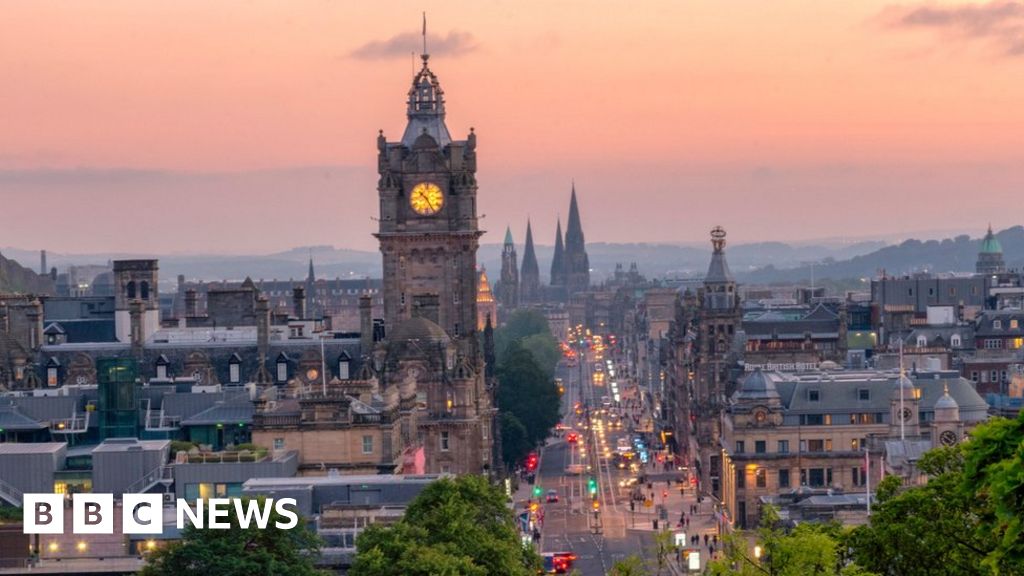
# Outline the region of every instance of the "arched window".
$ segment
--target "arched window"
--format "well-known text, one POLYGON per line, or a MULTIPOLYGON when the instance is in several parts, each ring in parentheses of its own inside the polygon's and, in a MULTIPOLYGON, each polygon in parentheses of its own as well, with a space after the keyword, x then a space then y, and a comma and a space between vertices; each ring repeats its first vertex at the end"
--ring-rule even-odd
POLYGON ((126 295, 128 299, 132 299, 136 298, 136 285, 134 281, 129 281, 126 286, 126 295))
POLYGON ((952 348, 959 348, 962 343, 960 334, 953 334, 950 341, 952 348))
POLYGON ((919 335, 916 341, 917 347, 922 348, 926 347, 927 345, 927 338, 923 335, 919 335))
POLYGON ((144 300, 149 300, 149 283, 146 281, 142 281, 140 284, 140 298, 144 300))

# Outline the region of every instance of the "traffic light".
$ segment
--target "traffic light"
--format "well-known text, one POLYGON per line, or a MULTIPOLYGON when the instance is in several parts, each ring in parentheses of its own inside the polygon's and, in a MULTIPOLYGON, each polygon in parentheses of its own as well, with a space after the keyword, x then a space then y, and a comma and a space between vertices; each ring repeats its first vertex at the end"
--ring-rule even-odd
POLYGON ((600 502, 596 499, 592 501, 592 508, 595 512, 599 511, 600 507, 600 502))
POLYGON ((533 496, 535 497, 539 497, 543 494, 543 490, 541 486, 536 484, 533 488, 533 496))
POLYGON ((530 508, 529 508, 531 512, 536 512, 539 508, 539 504, 534 502, 530 504, 530 508))
POLYGON ((591 477, 588 481, 588 490, 591 494, 595 494, 597 491, 597 483, 595 478, 591 477))

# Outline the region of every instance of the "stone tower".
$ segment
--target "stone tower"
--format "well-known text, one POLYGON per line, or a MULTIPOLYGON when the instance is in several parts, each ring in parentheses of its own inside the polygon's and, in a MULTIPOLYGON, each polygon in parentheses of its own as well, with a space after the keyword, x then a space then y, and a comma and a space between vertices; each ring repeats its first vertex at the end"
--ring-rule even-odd
POLYGON ((158 284, 158 261, 148 260, 117 260, 113 262, 113 269, 115 297, 115 333, 118 341, 128 343, 132 341, 132 302, 141 301, 141 308, 137 308, 138 316, 135 336, 145 341, 160 328, 160 318, 158 284))
POLYGON ((578 206, 574 183, 572 189, 569 214, 565 236, 565 251, 564 255, 565 263, 565 281, 569 296, 575 293, 588 290, 590 285, 589 259, 585 247, 585 243, 578 206))
POLYGON ((453 141, 445 124, 445 100, 439 81, 429 67, 429 55, 422 54, 422 67, 415 75, 407 99, 407 125, 400 141, 388 142, 381 131, 377 139, 380 211, 378 237, 383 258, 383 310, 384 314, 383 379, 385 396, 398 397, 401 412, 406 418, 402 433, 403 443, 422 446, 427 473, 478 473, 491 471, 491 430, 494 412, 484 376, 484 361, 477 337, 477 250, 481 234, 477 218, 476 136, 471 128, 466 140, 453 141), (425 408, 420 405, 419 398, 426 398, 425 408))
POLYGON ((979 274, 997 274, 1006 271, 1001 244, 995 236, 990 225, 980 247, 976 264, 976 272, 979 274))
POLYGON ((480 236, 476 208, 476 136, 471 129, 466 141, 452 141, 445 123, 445 105, 443 93, 437 78, 428 66, 429 55, 424 54, 421 70, 414 77, 407 104, 408 121, 402 140, 387 143, 382 131, 378 138, 378 159, 380 212, 378 237, 383 258, 383 296, 385 331, 390 331, 403 321, 420 314, 415 309, 426 295, 437 299, 437 309, 429 311, 429 317, 455 339, 471 335, 476 326, 476 254, 480 236))
POLYGON ((701 470, 701 482, 715 494, 719 494, 721 489, 720 476, 721 461, 716 449, 721 435, 721 413, 726 407, 726 400, 733 392, 729 379, 730 355, 736 332, 740 328, 741 312, 735 282, 726 260, 725 249, 726 231, 717 225, 711 232, 712 254, 708 271, 698 295, 696 350, 695 413, 701 470))
MULTIPOLYGON (((498 288, 498 297, 501 305, 507 313, 519 306, 519 275, 517 255, 510 229, 507 226, 502 252, 500 282, 498 288)), ((496 318, 491 320, 496 323, 496 318)))
POLYGON ((560 217, 557 222, 555 244, 551 267, 550 285, 553 287, 565 287, 567 281, 566 274, 564 250, 563 237, 560 220, 560 217))
POLYGON ((534 247, 531 223, 528 219, 524 252, 520 276, 520 301, 525 304, 539 302, 541 298, 540 291, 540 283, 539 268, 534 247))

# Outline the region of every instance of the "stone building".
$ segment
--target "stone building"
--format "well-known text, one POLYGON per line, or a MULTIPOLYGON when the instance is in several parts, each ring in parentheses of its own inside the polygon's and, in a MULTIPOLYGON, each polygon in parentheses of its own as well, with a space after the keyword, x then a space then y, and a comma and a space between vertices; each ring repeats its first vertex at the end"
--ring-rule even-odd
POLYGON ((498 303, 491 289, 485 269, 481 267, 478 277, 478 282, 476 298, 477 310, 477 331, 483 331, 487 323, 488 317, 494 323, 498 323, 498 303))
POLYGON ((408 93, 407 125, 401 140, 389 143, 382 133, 378 136, 378 189, 381 211, 377 234, 383 258, 383 304, 385 341, 373 351, 374 360, 380 367, 384 396, 397 392, 400 413, 409 412, 416 427, 405 431, 402 439, 422 445, 427 472, 478 473, 491 471, 492 454, 491 433, 495 410, 485 376, 485 364, 477 336, 477 248, 483 231, 478 228, 476 135, 471 128, 466 140, 453 141, 445 124, 445 102, 440 83, 428 65, 429 55, 422 55, 423 63, 408 93))
POLYGON ((920 454, 933 446, 951 445, 962 440, 970 429, 987 418, 987 405, 967 381, 954 372, 919 373, 901 377, 898 372, 868 371, 820 371, 789 373, 756 369, 744 376, 723 414, 723 432, 719 449, 723 457, 722 502, 739 529, 757 527, 761 501, 767 497, 805 490, 830 490, 835 493, 865 493, 869 474, 871 486, 876 486, 882 474, 900 474, 908 482, 921 482, 920 472, 912 468, 920 454))

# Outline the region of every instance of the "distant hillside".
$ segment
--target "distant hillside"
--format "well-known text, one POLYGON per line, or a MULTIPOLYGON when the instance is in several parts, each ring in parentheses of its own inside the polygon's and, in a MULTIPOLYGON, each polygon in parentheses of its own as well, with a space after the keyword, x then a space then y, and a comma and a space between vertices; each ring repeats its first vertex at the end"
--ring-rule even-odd
MULTIPOLYGON (((948 272, 974 272, 981 239, 961 235, 954 238, 927 241, 909 240, 868 253, 843 260, 824 260, 812 266, 814 278, 846 279, 851 278, 874 277, 883 269, 890 275, 901 275, 919 272, 943 273, 948 272)), ((810 280, 812 271, 811 266, 785 267, 774 264, 743 275, 742 280, 747 283, 766 283, 810 280)), ((1002 246, 1005 261, 1008 268, 1024 268, 1024 227, 1016 226, 996 233, 996 237, 1002 246)))
POLYGON ((50 276, 41 276, 22 266, 18 262, 0 255, 0 293, 54 294, 54 286, 50 276))

